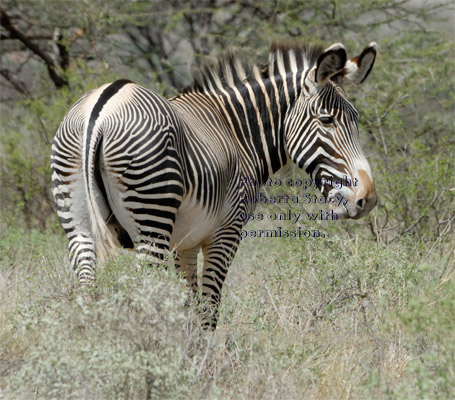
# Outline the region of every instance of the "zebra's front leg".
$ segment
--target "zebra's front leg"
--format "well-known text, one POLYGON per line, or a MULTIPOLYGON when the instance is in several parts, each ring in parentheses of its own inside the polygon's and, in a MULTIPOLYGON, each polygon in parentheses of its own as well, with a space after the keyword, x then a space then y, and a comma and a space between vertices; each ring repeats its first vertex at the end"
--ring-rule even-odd
POLYGON ((202 311, 203 323, 203 328, 212 330, 216 329, 219 312, 219 305, 221 301, 222 287, 230 265, 238 248, 240 237, 238 231, 234 228, 224 228, 216 232, 212 237, 211 242, 203 246, 204 261, 202 277, 202 295, 203 307, 202 311))
POLYGON ((169 248, 169 236, 158 234, 151 232, 147 234, 142 234, 139 242, 136 247, 137 253, 137 269, 140 270, 144 267, 158 267, 166 264, 170 255, 169 248))
POLYGON ((179 250, 176 252, 175 261, 176 269, 177 273, 182 273, 186 279, 190 288, 196 294, 198 290, 197 275, 197 257, 200 250, 200 245, 193 248, 184 250, 179 250))

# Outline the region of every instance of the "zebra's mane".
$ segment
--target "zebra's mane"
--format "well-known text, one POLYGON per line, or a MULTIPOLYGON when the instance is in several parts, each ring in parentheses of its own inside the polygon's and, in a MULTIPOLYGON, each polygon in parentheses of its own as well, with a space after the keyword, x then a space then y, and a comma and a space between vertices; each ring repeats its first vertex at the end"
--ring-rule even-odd
POLYGON ((283 76, 283 68, 286 74, 311 67, 316 63, 319 56, 323 51, 323 47, 294 42, 273 42, 270 49, 268 62, 250 66, 230 52, 220 58, 215 65, 204 64, 199 71, 194 74, 192 84, 184 89, 184 93, 195 92, 216 91, 222 88, 237 87, 242 86, 246 81, 263 80, 279 74, 283 76))

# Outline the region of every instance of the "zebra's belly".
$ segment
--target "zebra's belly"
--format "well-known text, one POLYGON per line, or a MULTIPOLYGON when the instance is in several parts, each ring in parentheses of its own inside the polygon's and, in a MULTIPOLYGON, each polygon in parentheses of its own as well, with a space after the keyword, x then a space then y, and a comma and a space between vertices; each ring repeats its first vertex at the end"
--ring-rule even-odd
POLYGON ((170 243, 170 250, 180 249, 181 250, 190 249, 204 242, 217 226, 220 218, 209 212, 209 210, 201 206, 199 202, 197 202, 190 198, 184 198, 178 210, 173 232, 170 243))

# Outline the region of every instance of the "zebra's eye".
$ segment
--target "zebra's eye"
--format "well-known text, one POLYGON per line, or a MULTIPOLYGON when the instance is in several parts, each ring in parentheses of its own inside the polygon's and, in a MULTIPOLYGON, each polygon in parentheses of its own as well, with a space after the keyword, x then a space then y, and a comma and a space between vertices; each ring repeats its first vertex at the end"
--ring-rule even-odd
POLYGON ((319 120, 325 125, 329 125, 334 123, 334 120, 332 116, 328 115, 323 115, 319 117, 319 120))

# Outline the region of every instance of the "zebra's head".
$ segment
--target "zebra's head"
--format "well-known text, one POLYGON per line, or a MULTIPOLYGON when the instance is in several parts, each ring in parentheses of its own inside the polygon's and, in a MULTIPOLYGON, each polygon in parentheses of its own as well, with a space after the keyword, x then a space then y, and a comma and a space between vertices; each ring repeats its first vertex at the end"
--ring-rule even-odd
POLYGON ((338 199, 329 205, 340 218, 361 218, 376 206, 375 188, 370 167, 360 147, 358 127, 359 114, 347 99, 341 85, 348 84, 360 84, 365 80, 373 66, 376 54, 375 43, 371 43, 359 56, 348 60, 343 45, 334 44, 318 55, 310 55, 314 60, 306 60, 306 68, 300 78, 301 90, 285 117, 285 140, 289 157, 301 168, 306 170, 326 198, 338 199))

